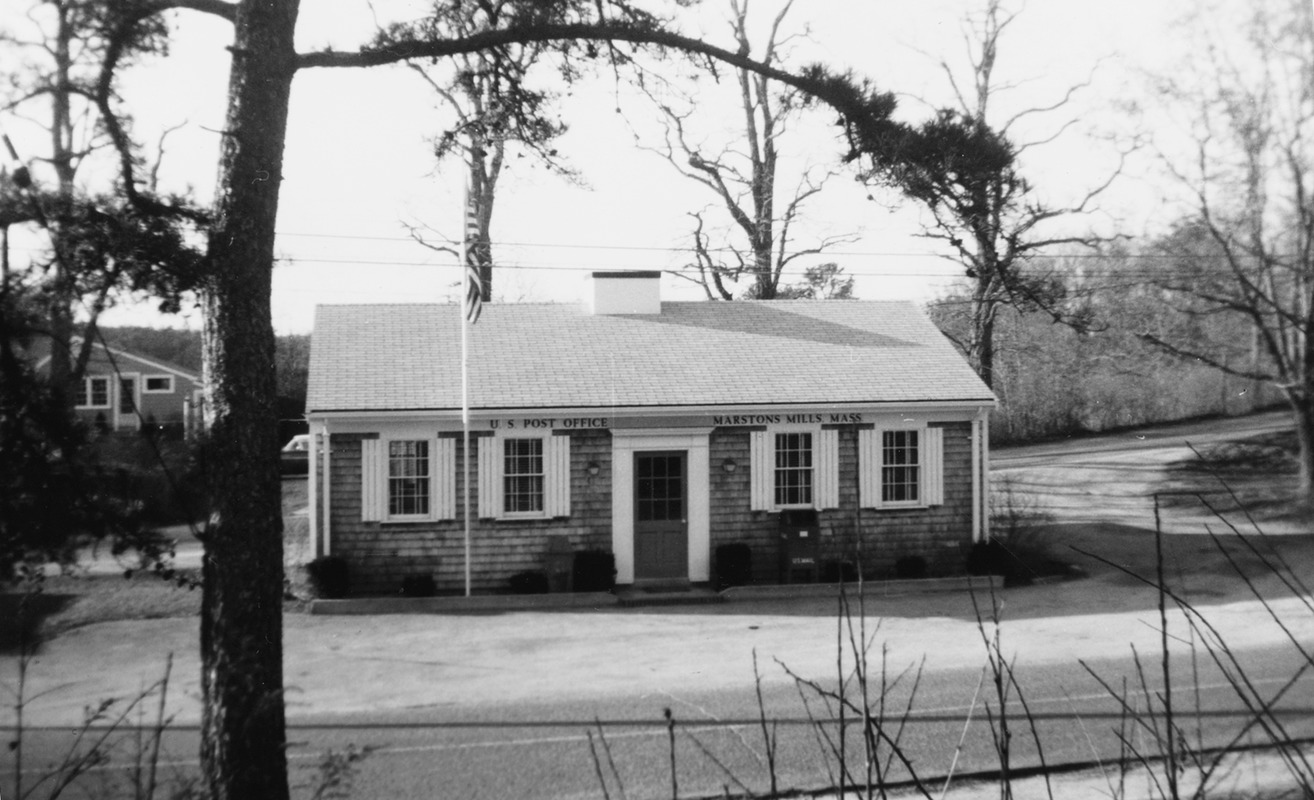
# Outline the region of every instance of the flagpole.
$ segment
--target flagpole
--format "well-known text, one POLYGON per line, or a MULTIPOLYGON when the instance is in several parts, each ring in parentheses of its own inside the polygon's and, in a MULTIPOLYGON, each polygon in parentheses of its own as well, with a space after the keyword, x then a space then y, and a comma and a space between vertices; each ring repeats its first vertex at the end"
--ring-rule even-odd
POLYGON ((468 368, 470 315, 469 310, 470 283, 468 218, 470 211, 470 189, 468 179, 464 185, 461 227, 460 265, 462 276, 461 331, 462 352, 461 357, 463 447, 464 567, 464 591, 466 598, 472 595, 471 562, 471 519, 470 462, 471 458, 470 439, 469 376, 468 368))
MULTIPOLYGON (((468 358, 468 344, 470 323, 466 314, 461 312, 462 344, 462 399, 463 447, 464 535, 464 582, 465 596, 471 596, 471 523, 470 458, 471 454, 470 443, 470 430, 468 358)), ((467 271, 463 264, 462 271, 467 271)))

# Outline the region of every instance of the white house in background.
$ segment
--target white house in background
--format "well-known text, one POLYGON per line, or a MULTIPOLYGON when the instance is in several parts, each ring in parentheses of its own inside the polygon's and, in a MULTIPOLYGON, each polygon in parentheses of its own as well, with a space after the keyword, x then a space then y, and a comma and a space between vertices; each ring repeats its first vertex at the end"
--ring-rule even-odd
MULTIPOLYGON (((139 355, 123 349, 95 342, 80 386, 75 389, 75 413, 83 420, 99 429, 116 432, 137 432, 144 425, 179 426, 185 431, 192 431, 201 424, 202 383, 199 375, 173 364, 139 355)), ((50 358, 48 353, 37 361, 37 371, 48 370, 50 358)))

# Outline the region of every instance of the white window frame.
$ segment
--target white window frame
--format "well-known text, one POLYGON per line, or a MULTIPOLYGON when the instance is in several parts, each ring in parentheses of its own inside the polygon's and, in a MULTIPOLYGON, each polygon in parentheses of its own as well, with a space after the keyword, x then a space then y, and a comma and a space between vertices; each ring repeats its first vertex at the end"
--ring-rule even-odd
POLYGON ((891 425, 859 430, 859 480, 861 507, 887 510, 922 509, 943 505, 943 475, 944 469, 943 446, 943 428, 920 425, 891 425), (884 474, 886 467, 917 466, 917 500, 884 500, 884 474), (917 434, 918 461, 915 465, 885 464, 884 434, 908 432, 917 434))
POLYGON ((151 374, 142 376, 142 394, 169 394, 175 392, 175 376, 164 374, 151 374), (167 387, 162 389, 151 389, 149 383, 154 380, 163 380, 167 381, 167 387))
POLYGON ((113 407, 114 395, 112 391, 111 378, 107 376, 84 376, 80 402, 75 407, 83 409, 109 409, 113 407), (96 404, 92 403, 93 394, 92 381, 104 381, 105 389, 104 393, 106 400, 104 404, 96 404))
POLYGON ((799 509, 814 508, 817 496, 817 472, 818 428, 806 427, 792 427, 770 431, 772 451, 769 467, 771 476, 772 507, 778 509, 799 509), (809 463, 807 467, 783 467, 779 466, 780 450, 780 437, 785 436, 801 436, 808 435, 807 459, 809 463), (787 493, 790 487, 781 486, 780 479, 783 472, 808 472, 807 491, 808 499, 802 502, 792 503, 780 503, 779 497, 783 491, 787 493))
POLYGON ((927 437, 925 428, 890 428, 881 430, 877 445, 880 450, 881 458, 879 466, 880 474, 880 502, 882 507, 889 508, 907 507, 912 508, 926 507, 927 437), (896 482, 887 480, 887 471, 900 470, 915 470, 913 481, 896 482), (903 463, 886 461, 891 449, 898 450, 912 451, 916 459, 903 463), (886 496, 897 484, 911 488, 909 494, 914 495, 912 499, 891 499, 886 496), (903 447, 887 447, 886 442, 887 437, 896 437, 900 435, 915 437, 915 442, 909 443, 905 441, 903 447))
MULTIPOLYGON (((386 461, 385 472, 384 500, 386 507, 383 521, 402 522, 432 519, 436 499, 434 495, 435 484, 436 448, 431 439, 420 439, 387 439, 384 448, 383 455, 386 461), (394 475, 392 468, 395 462, 412 458, 404 454, 394 458, 393 448, 398 445, 424 445, 423 461, 425 473, 422 477, 427 479, 425 511, 409 513, 394 512, 394 487, 408 480, 418 480, 421 476, 394 475)), ((404 502, 406 498, 399 493, 395 496, 399 504, 404 502)), ((418 470, 420 458, 417 454, 414 458, 418 470)))
MULTIPOLYGON (((500 461, 501 473, 499 478, 501 487, 501 499, 499 517, 504 519, 527 518, 544 518, 548 505, 547 482, 549 444, 544 436, 507 436, 498 440, 496 456, 500 461), (522 456, 508 456, 506 450, 508 445, 513 442, 537 443, 538 451, 537 455, 539 471, 520 473, 509 475, 507 468, 509 458, 518 458, 522 456), (508 492, 507 482, 513 478, 538 479, 539 485, 537 496, 539 507, 521 510, 507 508, 512 495, 508 492)), ((534 493, 526 493, 531 498, 534 493)))
POLYGON ((550 433, 506 432, 499 431, 492 436, 477 438, 478 478, 478 513, 480 518, 512 521, 525 520, 565 518, 571 515, 571 481, 570 436, 550 433), (543 509, 531 511, 507 511, 505 499, 505 444, 507 440, 541 440, 543 467, 543 509))
POLYGON ((829 509, 839 508, 838 429, 825 428, 819 424, 783 424, 767 426, 764 430, 750 431, 750 468, 751 474, 750 509, 761 511, 775 511, 806 508, 829 509), (777 504, 776 499, 776 448, 777 434, 806 433, 811 435, 812 498, 810 502, 795 504, 777 504))
POLYGON ((429 522, 456 519, 455 488, 455 439, 432 436, 399 434, 361 440, 362 480, 361 494, 362 520, 368 522, 395 523, 429 522), (413 514, 391 514, 391 445, 396 442, 409 442, 424 441, 428 447, 429 508, 427 513, 413 514))

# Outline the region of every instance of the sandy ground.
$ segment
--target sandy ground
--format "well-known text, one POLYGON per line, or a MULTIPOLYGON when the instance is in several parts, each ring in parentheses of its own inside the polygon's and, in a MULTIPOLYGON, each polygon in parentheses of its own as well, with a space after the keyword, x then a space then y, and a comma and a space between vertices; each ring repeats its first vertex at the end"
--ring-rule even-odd
MULTIPOLYGON (((286 617, 284 652, 290 716, 430 707, 478 708, 481 704, 621 695, 645 686, 656 693, 743 687, 751 680, 753 649, 764 664, 779 659, 804 676, 829 676, 834 669, 834 602, 821 600, 790 600, 631 611, 523 612, 496 614, 331 617, 296 615, 286 617)), ((170 707, 181 723, 199 719, 199 675, 197 627, 193 618, 101 623, 72 630, 50 641, 30 666, 28 694, 43 694, 27 709, 28 720, 41 724, 72 724, 81 721, 84 708, 106 697, 128 697, 159 677, 169 652, 175 658, 170 707)), ((1153 593, 1130 585, 1112 571, 1085 581, 1003 590, 1007 649, 1017 654, 1019 666, 1097 658, 1135 646, 1145 653, 1158 644, 1153 593)), ((880 619, 880 643, 888 645, 891 663, 908 664, 926 656, 931 667, 980 664, 984 653, 970 599, 953 595, 870 598, 867 613, 880 619)), ((1229 597, 1208 599, 1207 617, 1235 648, 1284 642, 1284 634, 1255 601, 1229 597)), ((1314 617, 1298 598, 1285 598, 1273 603, 1296 637, 1314 642, 1314 617)), ((15 659, 6 656, 0 668, 13 676, 15 659)), ((785 681, 778 670, 767 679, 785 681)))

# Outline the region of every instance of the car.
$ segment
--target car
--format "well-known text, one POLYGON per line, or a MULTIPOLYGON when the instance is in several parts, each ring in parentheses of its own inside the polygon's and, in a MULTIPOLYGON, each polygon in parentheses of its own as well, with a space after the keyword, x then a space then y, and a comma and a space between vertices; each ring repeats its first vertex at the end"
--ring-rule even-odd
POLYGON ((280 451, 280 470, 282 475, 308 475, 308 462, 310 447, 310 434, 305 434, 295 435, 280 451))

